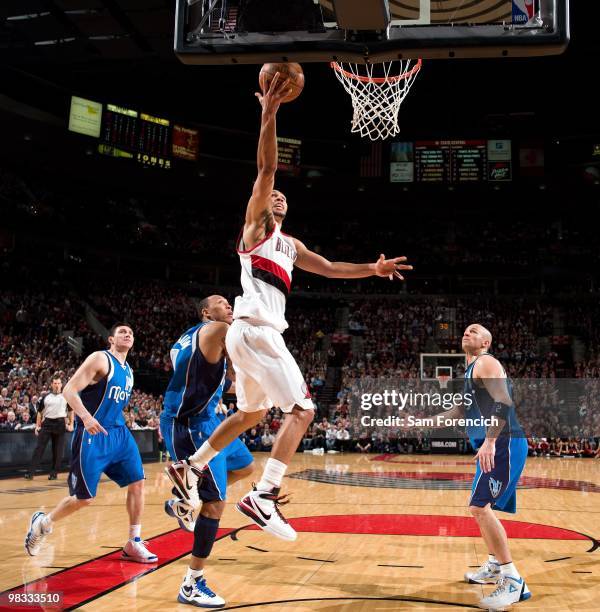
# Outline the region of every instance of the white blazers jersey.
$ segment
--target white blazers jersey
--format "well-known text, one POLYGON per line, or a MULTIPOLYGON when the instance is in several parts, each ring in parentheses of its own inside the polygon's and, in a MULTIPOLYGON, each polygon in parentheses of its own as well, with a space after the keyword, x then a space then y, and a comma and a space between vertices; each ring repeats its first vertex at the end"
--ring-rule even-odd
POLYGON ((293 267, 297 254, 292 238, 280 231, 279 225, 275 223, 275 229, 270 233, 252 249, 243 250, 242 233, 238 239, 237 248, 241 263, 241 282, 243 290, 243 296, 235 298, 234 319, 245 319, 250 323, 256 325, 266 325, 272 327, 281 333, 288 327, 285 317, 286 301, 290 291, 293 267))

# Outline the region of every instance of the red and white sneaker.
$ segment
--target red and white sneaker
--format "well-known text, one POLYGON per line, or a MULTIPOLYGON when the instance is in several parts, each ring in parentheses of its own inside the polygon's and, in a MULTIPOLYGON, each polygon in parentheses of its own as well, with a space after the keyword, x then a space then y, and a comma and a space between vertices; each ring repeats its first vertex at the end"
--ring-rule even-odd
POLYGON ((199 496, 198 483, 203 476, 203 469, 200 469, 186 459, 185 459, 172 464, 165 468, 166 473, 172 482, 178 495, 186 501, 193 509, 197 509, 201 503, 199 496))
POLYGON ((130 539, 123 548, 121 556, 121 559, 141 563, 153 563, 158 561, 158 557, 146 548, 146 543, 138 537, 134 539, 130 539))
POLYGON ((279 496, 280 488, 274 488, 269 491, 258 491, 254 485, 253 489, 236 504, 236 509, 247 517, 263 530, 281 539, 288 541, 295 541, 297 538, 297 534, 279 510, 279 506, 289 502, 285 501, 288 495, 279 496))

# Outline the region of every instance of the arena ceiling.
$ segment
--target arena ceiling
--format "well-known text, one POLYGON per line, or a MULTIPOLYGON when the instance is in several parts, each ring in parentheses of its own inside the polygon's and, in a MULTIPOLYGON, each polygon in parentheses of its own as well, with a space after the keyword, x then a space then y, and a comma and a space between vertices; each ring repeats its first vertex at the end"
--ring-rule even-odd
POLYGON ((156 58, 173 59, 172 46, 175 0, 2 0, 0 7, 2 26, 0 33, 1 59, 9 63, 50 62, 86 63, 100 60, 156 58))
MULTIPOLYGON (((238 102, 247 91, 250 100, 256 83, 256 66, 224 66, 192 67, 181 64, 172 52, 176 0, 0 0, 0 93, 34 104, 60 115, 65 104, 63 98, 53 104, 50 84, 58 86, 64 94, 91 95, 125 104, 153 103, 150 108, 166 112, 176 109, 180 116, 240 129, 255 125, 255 104, 238 102), (206 79, 211 79, 215 86, 206 88, 206 79), (34 75, 34 79, 25 80, 25 75, 34 75)), ((565 55, 550 58, 526 60, 464 60, 430 62, 416 86, 415 95, 406 102, 406 116, 412 120, 404 124, 403 129, 428 127, 432 132, 461 129, 463 125, 486 125, 489 116, 524 112, 542 117, 537 123, 546 131, 551 124, 556 132, 561 126, 600 129, 595 97, 590 93, 585 73, 600 54, 600 39, 593 31, 600 19, 600 3, 584 3, 572 0, 572 42, 565 55), (575 107, 576 112, 564 112, 568 106, 575 107)), ((305 65, 309 86, 303 94, 303 105, 292 105, 286 112, 290 125, 303 125, 302 133, 318 138, 326 125, 331 138, 346 137, 346 121, 338 127, 330 118, 333 111, 322 107, 324 98, 348 102, 339 92, 339 86, 325 65, 305 65), (322 117, 320 122, 305 117, 322 117)))

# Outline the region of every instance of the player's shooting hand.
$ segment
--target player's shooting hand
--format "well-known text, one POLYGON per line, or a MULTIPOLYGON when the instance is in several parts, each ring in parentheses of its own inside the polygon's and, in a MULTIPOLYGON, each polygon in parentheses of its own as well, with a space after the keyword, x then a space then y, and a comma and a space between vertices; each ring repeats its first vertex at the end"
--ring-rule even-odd
POLYGON ((106 435, 108 435, 106 430, 102 426, 95 418, 90 415, 90 416, 83 421, 83 424, 87 432, 92 435, 95 435, 99 433, 103 433, 106 435))
POLYGON ((490 439, 486 439, 478 451, 475 457, 475 461, 479 461, 481 469, 485 473, 491 472, 494 467, 495 450, 495 441, 490 439))
POLYGON ((275 114, 279 108, 282 101, 290 92, 290 78, 283 80, 279 72, 277 72, 271 81, 267 89, 266 76, 263 72, 260 77, 260 84, 262 93, 254 93, 260 103, 265 114, 275 114))
POLYGON ((405 280, 399 270, 412 270, 414 266, 403 263, 408 259, 404 256, 386 260, 384 254, 381 254, 375 265, 375 275, 382 277, 388 277, 391 281, 395 277, 401 280, 405 280))

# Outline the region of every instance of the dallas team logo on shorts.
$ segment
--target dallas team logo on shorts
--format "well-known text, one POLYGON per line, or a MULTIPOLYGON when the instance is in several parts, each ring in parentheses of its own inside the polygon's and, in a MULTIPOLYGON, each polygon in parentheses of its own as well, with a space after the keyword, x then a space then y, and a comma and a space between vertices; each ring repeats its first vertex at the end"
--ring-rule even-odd
POLYGON ((71 475, 71 485, 73 490, 75 490, 77 482, 77 477, 74 472, 71 475))
POLYGON ((489 486, 491 494, 492 494, 493 498, 497 498, 502 488, 503 482, 498 480, 493 479, 495 478, 490 478, 489 481, 489 486))

